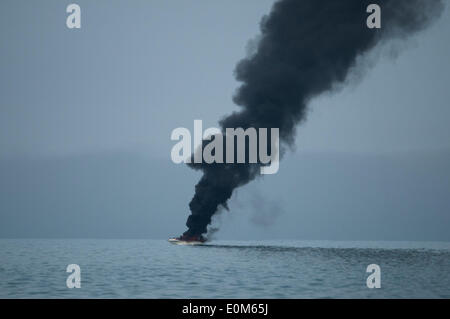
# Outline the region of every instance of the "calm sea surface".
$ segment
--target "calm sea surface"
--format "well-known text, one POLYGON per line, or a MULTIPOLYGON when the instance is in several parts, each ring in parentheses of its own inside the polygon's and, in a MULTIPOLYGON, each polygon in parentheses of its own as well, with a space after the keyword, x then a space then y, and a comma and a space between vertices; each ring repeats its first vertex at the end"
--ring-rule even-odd
POLYGON ((218 241, 202 246, 176 246, 162 240, 62 240, 0 239, 0 298, 7 298, 450 298, 450 243, 388 242, 261 241, 257 242, 218 241), (69 289, 66 285, 66 267, 70 264, 78 264, 81 268, 81 289, 69 289), (366 285, 367 276, 366 269, 369 264, 378 264, 381 268, 381 289, 368 289, 366 285))

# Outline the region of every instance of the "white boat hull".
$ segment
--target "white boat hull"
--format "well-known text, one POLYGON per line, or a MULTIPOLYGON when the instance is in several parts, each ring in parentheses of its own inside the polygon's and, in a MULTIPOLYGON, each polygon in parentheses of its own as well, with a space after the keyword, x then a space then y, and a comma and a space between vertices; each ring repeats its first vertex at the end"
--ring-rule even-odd
POLYGON ((176 238, 171 238, 168 240, 171 244, 180 245, 200 245, 204 244, 203 242, 199 241, 188 241, 180 240, 176 238))

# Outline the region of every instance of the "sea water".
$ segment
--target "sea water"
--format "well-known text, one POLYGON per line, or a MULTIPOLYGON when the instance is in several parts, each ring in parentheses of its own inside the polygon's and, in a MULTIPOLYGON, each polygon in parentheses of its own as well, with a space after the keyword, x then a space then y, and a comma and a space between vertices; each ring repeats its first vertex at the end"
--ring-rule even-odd
POLYGON ((200 246, 181 246, 173 245, 164 240, 149 240, 15 239, 0 239, 0 298, 450 298, 450 243, 390 242, 261 241, 216 241, 200 246), (375 264, 380 267, 381 288, 370 289, 367 285, 367 265, 375 264), (77 264, 80 268, 80 288, 68 288, 66 281, 70 273, 66 272, 68 264, 77 264))

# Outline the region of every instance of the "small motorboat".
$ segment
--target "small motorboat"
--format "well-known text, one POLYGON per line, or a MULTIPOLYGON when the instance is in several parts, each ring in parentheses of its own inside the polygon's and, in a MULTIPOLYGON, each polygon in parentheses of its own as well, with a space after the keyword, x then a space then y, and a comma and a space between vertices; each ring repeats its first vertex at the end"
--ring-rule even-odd
POLYGON ((169 238, 168 241, 173 244, 178 245, 201 245, 205 243, 206 241, 206 239, 202 236, 195 236, 191 237, 185 236, 179 236, 181 237, 173 238, 169 238))

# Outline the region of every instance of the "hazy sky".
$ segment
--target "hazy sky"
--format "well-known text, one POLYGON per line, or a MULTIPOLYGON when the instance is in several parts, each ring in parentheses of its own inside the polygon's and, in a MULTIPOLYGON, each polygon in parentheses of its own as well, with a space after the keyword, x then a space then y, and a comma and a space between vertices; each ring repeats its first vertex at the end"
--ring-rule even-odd
MULTIPOLYGON (((82 29, 70 31, 65 25, 67 1, 4 1, 0 2, 0 155, 2 176, 0 210, 2 224, 0 236, 94 236, 96 223, 110 219, 97 236, 144 236, 148 226, 150 238, 157 232, 156 224, 164 224, 164 231, 183 232, 186 209, 199 175, 182 166, 173 168, 170 161, 171 131, 180 125, 192 129, 194 119, 202 119, 205 126, 215 126, 222 117, 237 109, 231 99, 238 84, 232 75, 236 63, 245 56, 248 41, 257 35, 260 18, 270 10, 273 0, 222 1, 192 0, 112 1, 76 1, 82 9, 82 29), (110 163, 104 170, 128 170, 139 152, 148 157, 149 166, 144 175, 151 179, 163 170, 180 172, 169 176, 180 181, 163 187, 155 181, 138 183, 131 177, 128 188, 104 189, 111 186, 107 174, 92 175, 103 160, 110 163), (107 200, 123 196, 133 203, 128 192, 141 192, 139 203, 131 207, 122 202, 128 213, 118 210, 107 200), (62 225, 70 221, 72 212, 89 217, 79 233, 65 230, 62 225), (62 185, 69 188, 56 206, 49 194, 62 185), (152 200, 159 200, 172 190, 176 203, 158 202, 157 210, 152 200), (31 228, 30 214, 36 217, 43 231, 31 228), (86 185, 99 184, 88 193, 80 194, 86 185), (140 230, 133 229, 133 223, 140 223, 140 230), (80 170, 88 175, 80 179, 80 170), (100 200, 97 191, 105 195, 100 200), (151 164, 157 158, 159 164, 151 164)), ((443 16, 430 28, 406 42, 383 48, 369 58, 374 65, 338 92, 317 98, 312 102, 308 120, 299 130, 295 153, 287 156, 285 169, 281 163, 279 176, 261 181, 243 191, 243 203, 234 200, 233 205, 247 206, 264 194, 271 193, 272 202, 263 205, 286 213, 276 217, 281 225, 306 224, 303 234, 296 234, 295 227, 289 231, 289 236, 300 237, 357 239, 365 235, 358 230, 370 220, 376 227, 386 229, 386 238, 403 239, 449 239, 449 188, 450 166, 446 161, 450 147, 450 62, 450 10, 448 4, 443 16), (392 176, 398 161, 410 163, 389 186, 397 198, 363 197, 369 193, 390 196, 380 179, 366 187, 358 183, 368 180, 392 176), (415 205, 403 204, 411 199, 405 189, 421 182, 436 189, 432 192, 421 191, 423 198, 414 198, 415 205), (310 188, 296 180, 309 175, 314 185, 336 184, 336 192, 330 195, 324 187, 310 188), (336 218, 343 218, 340 230, 330 229, 329 216, 335 216, 335 208, 340 211, 336 218), (410 229, 401 225, 409 210, 415 219, 410 229), (309 196, 304 207, 299 207, 298 192, 306 192, 309 196), (355 189, 360 192, 357 209, 351 204, 355 189), (354 165, 362 165, 361 173, 367 177, 355 177, 354 165), (307 170, 311 163, 310 168, 330 172, 331 176, 307 170), (322 155, 307 156, 304 167, 298 158, 311 153, 322 155), (409 152, 418 152, 427 159, 419 160, 409 152), (404 217, 389 222, 386 218, 397 214, 404 217), (414 235, 420 232, 425 226, 427 236, 414 235), (340 201, 349 202, 348 206, 339 206, 340 201), (379 218, 370 219, 378 210, 379 218), (435 221, 427 226, 427 217, 435 221), (304 215, 293 212, 298 207, 304 215), (348 187, 343 189, 340 177, 348 187), (384 157, 387 152, 395 159, 384 157), (396 158, 400 152, 403 160, 396 158)), ((242 234, 265 222, 250 214, 245 220, 256 222, 223 221, 224 233, 232 237, 231 227, 242 234)), ((269 231, 264 226, 258 236, 268 232, 275 237, 284 235, 287 229, 277 225, 269 231)), ((374 232, 370 239, 383 239, 374 232)), ((136 166, 145 170, 145 161, 136 166)))
MULTIPOLYGON (((215 126, 220 118, 237 108, 230 99, 238 84, 233 77, 233 70, 238 60, 244 57, 247 42, 257 34, 260 17, 269 11, 272 1, 251 0, 241 1, 132 1, 77 1, 82 10, 82 30, 69 30, 65 25, 67 1, 2 1, 0 17, 2 46, 0 63, 1 73, 0 147, 2 156, 29 155, 56 155, 108 150, 138 148, 162 157, 167 156, 171 147, 170 132, 178 126, 192 127, 194 119, 203 119, 206 125, 215 126)), ((406 43, 397 59, 379 58, 376 67, 369 70, 364 78, 339 93, 317 99, 312 105, 309 120, 299 132, 298 147, 305 150, 375 152, 446 148, 450 146, 449 104, 450 62, 450 42, 447 37, 450 27, 449 9, 433 27, 406 43)))

